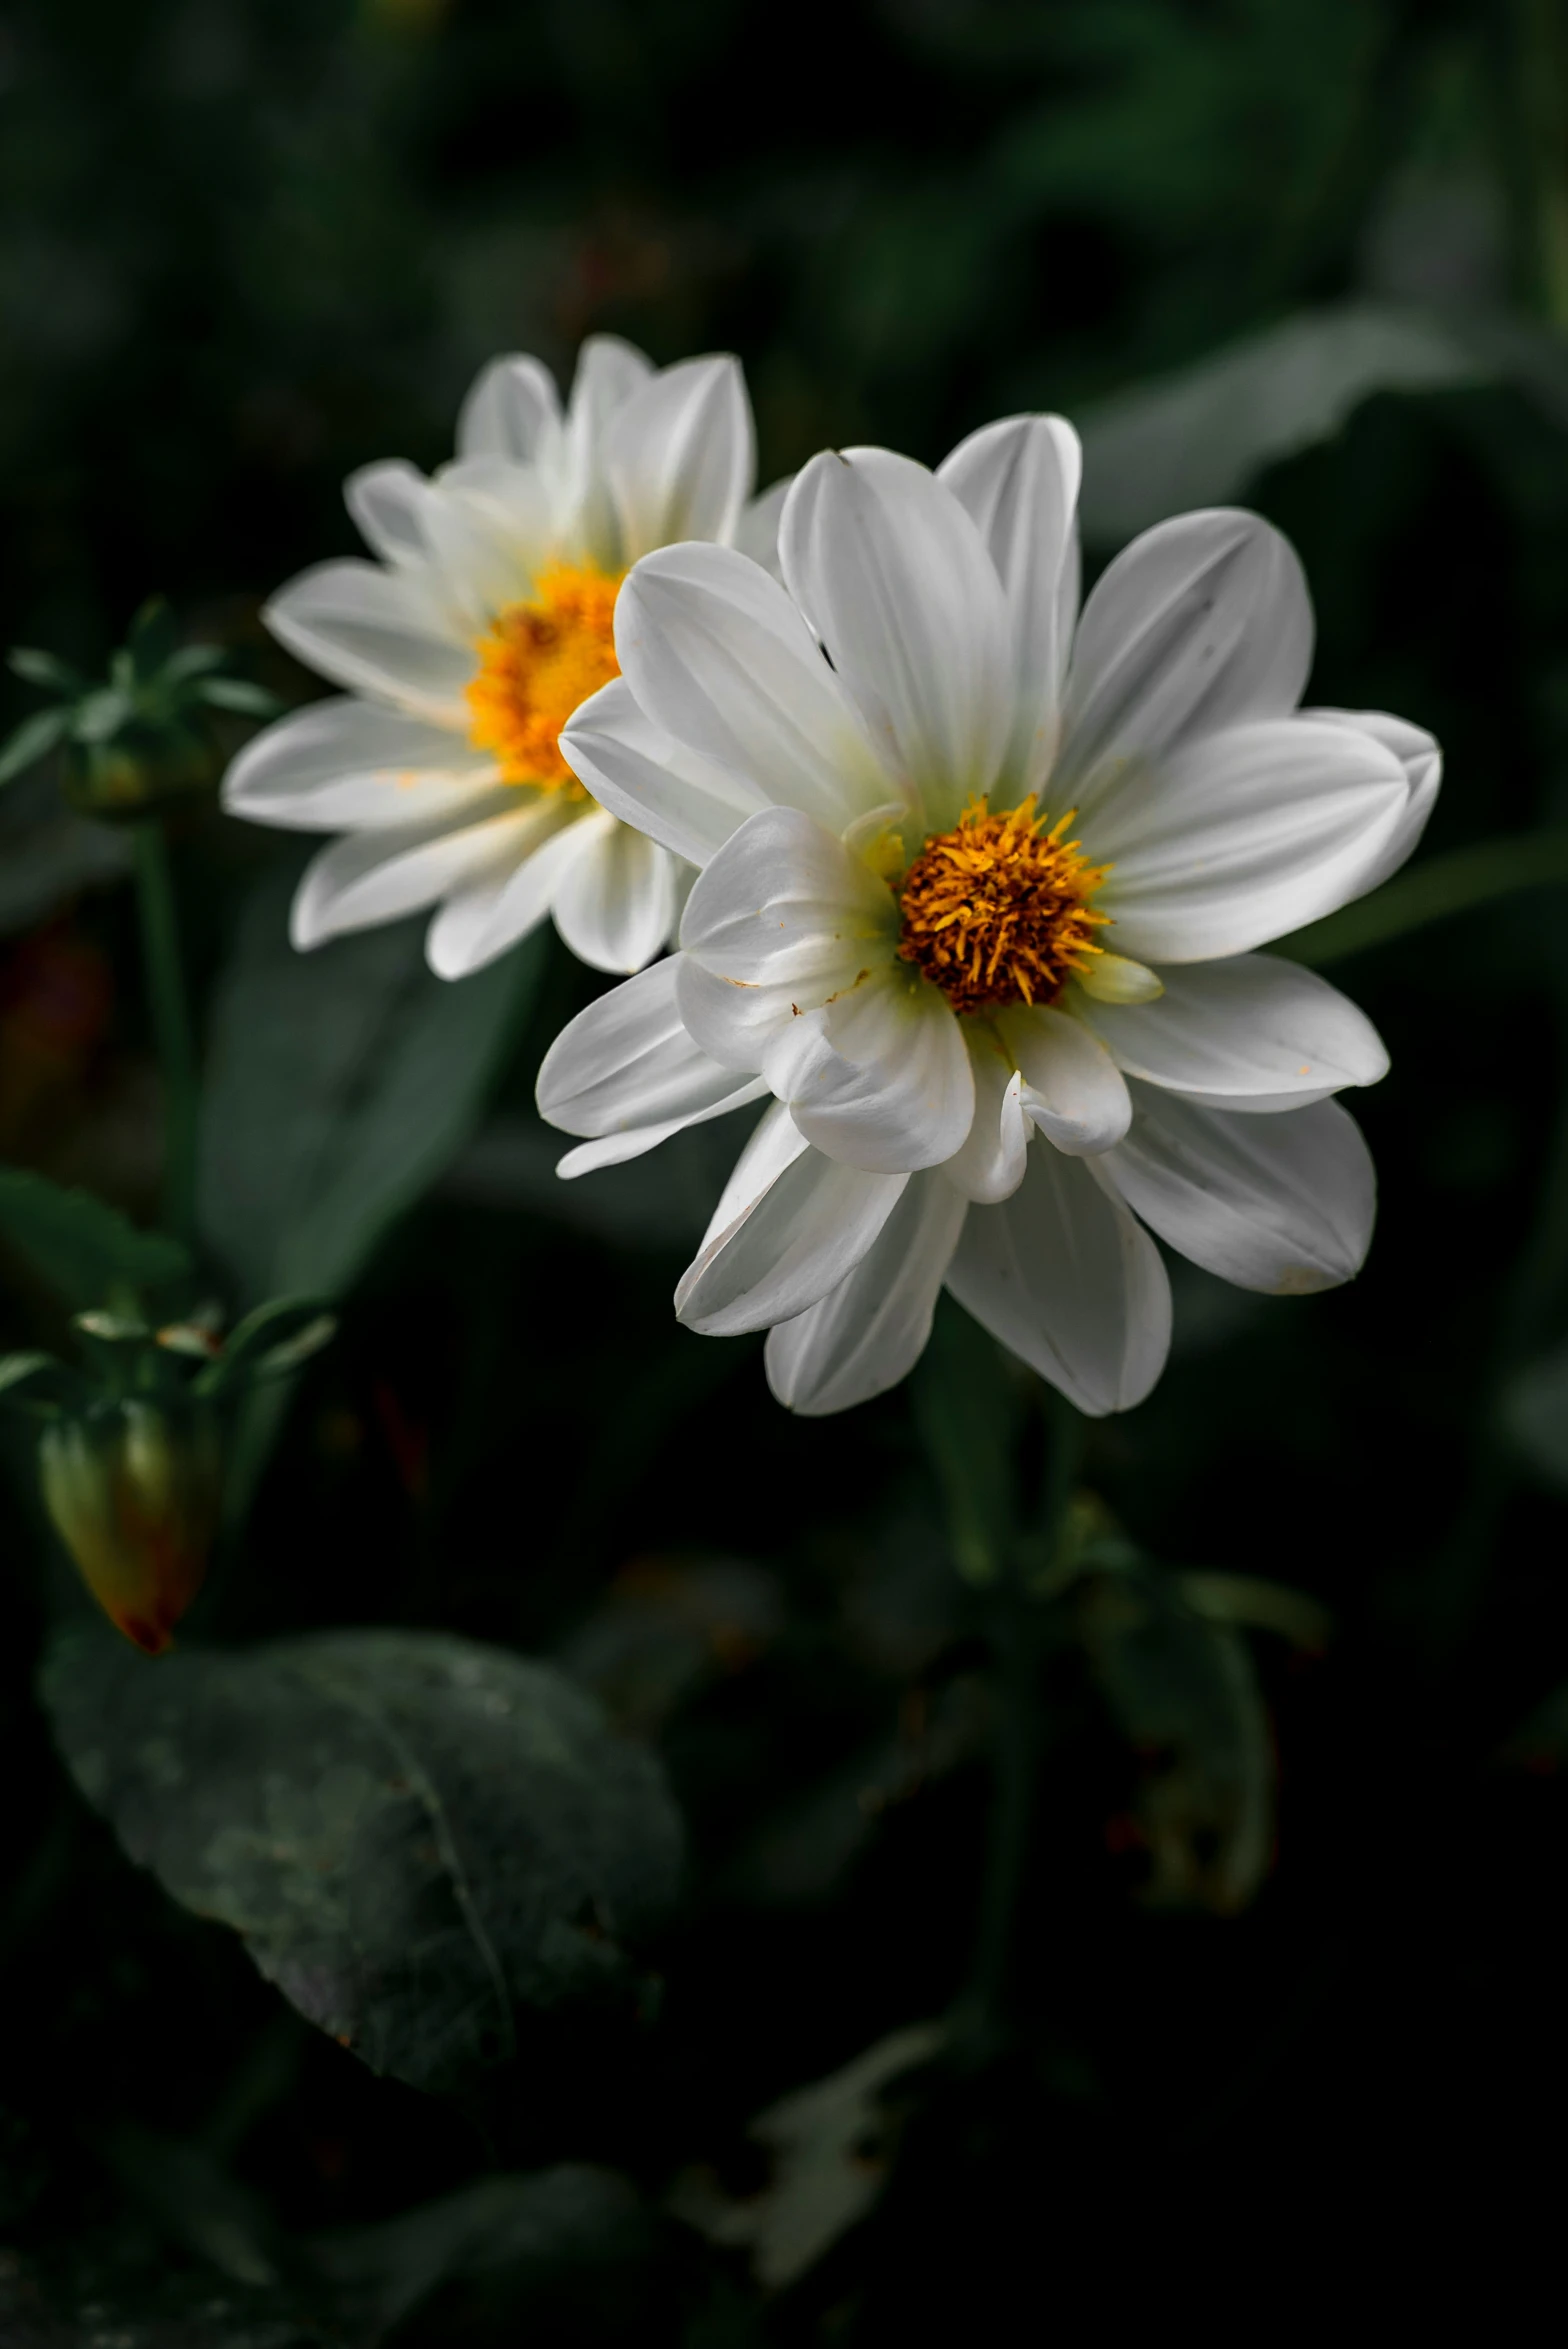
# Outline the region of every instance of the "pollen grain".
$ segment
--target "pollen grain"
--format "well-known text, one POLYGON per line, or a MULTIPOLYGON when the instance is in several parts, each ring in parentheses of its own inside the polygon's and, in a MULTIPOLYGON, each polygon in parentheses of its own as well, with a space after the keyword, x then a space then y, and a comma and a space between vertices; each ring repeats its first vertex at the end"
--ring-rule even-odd
POLYGON ((969 804, 955 829, 929 838, 899 888, 901 932, 897 953, 941 989, 957 1013, 981 1013, 1014 1004, 1049 1005, 1059 996, 1070 974, 1085 967, 1086 958, 1103 952, 1092 933, 1110 919, 1088 903, 1110 868, 1088 864, 1077 841, 1063 839, 1077 811, 1071 809, 1049 829, 1032 796, 1005 814, 991 814, 983 798, 969 804))
POLYGON ((613 638, 613 615, 619 579, 595 570, 562 565, 539 574, 532 599, 505 607, 476 647, 480 666, 465 692, 472 716, 470 742, 497 758, 503 781, 586 796, 559 749, 559 734, 584 700, 619 673, 613 638))

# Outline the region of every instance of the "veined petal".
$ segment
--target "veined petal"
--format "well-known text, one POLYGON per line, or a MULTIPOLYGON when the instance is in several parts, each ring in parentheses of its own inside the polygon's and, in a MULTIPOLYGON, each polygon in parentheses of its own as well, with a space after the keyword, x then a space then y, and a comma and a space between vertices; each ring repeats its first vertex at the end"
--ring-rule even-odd
POLYGON ((760 1082, 738 1088, 735 1072, 712 1061, 692 1040, 682 1021, 676 999, 677 959, 669 957, 599 997, 572 1020, 549 1047, 539 1072, 535 1094, 542 1117, 569 1133, 597 1138, 656 1130, 662 1135, 736 1105, 741 1097, 760 1097, 760 1082))
POLYGON ((1066 688, 1059 797, 1076 803, 1087 819, 1126 759, 1145 760, 1199 736, 1255 719, 1282 717, 1296 707, 1310 666, 1313 638, 1311 606, 1298 558, 1284 537, 1258 516, 1222 508, 1178 517, 1141 534, 1106 570, 1084 605, 1066 688))
POLYGON ((526 818, 503 811, 455 828, 442 824, 382 828, 345 835, 317 853, 301 878, 291 912, 291 940, 302 951, 338 935, 392 921, 437 902, 451 891, 507 865, 526 826, 526 818))
POLYGON ((837 832, 870 808, 887 802, 895 788, 856 709, 789 596, 761 567, 729 547, 685 543, 663 548, 639 562, 622 587, 615 614, 617 653, 626 682, 649 720, 671 737, 743 778, 772 804, 796 807, 837 832))
POLYGON ((1023 1078, 1022 1107, 1032 1124, 1058 1149, 1072 1156, 1088 1156, 1112 1146, 1127 1132, 1133 1111, 1126 1084, 1108 1051, 1080 1021, 1051 1006, 1010 1008, 999 1015, 996 1024, 1023 1078))
POLYGON ((415 715, 466 730, 468 715, 463 692, 475 669, 474 652, 451 620, 442 620, 431 598, 411 579, 360 561, 324 562, 293 579, 265 608, 263 616, 275 637, 301 660, 341 685, 365 691, 415 715))
POLYGON ((678 1318, 704 1334, 727 1337, 795 1318, 837 1286, 868 1252, 910 1178, 864 1172, 807 1148, 791 1158, 751 1205, 709 1239, 675 1291, 678 1318))
POLYGON ((1130 765, 1102 795, 1083 834, 1095 858, 1114 867, 1096 903, 1115 920, 1107 942, 1139 960, 1160 964, 1211 960, 1249 950, 1318 918, 1358 895, 1401 821, 1409 795, 1404 770, 1394 754, 1363 731, 1298 717, 1240 725, 1191 741, 1147 771, 1130 765))
POLYGON ((729 540, 753 483, 755 461, 751 414, 739 362, 727 355, 690 360, 666 369, 638 388, 616 410, 604 434, 604 470, 612 490, 621 525, 623 560, 629 563, 653 549, 683 539, 729 540))
POLYGON ((836 1288, 801 1315, 770 1330, 765 1356, 768 1383, 778 1401, 805 1415, 820 1416, 854 1406, 896 1385, 912 1369, 928 1339, 936 1300, 966 1213, 966 1202, 939 1171, 911 1178, 861 1262, 836 1288))
POLYGON ((692 889, 682 922, 681 944, 695 962, 736 988, 795 989, 798 1008, 815 1008, 840 988, 854 984, 863 964, 888 958, 897 933, 897 910, 889 889, 827 829, 796 809, 771 807, 749 818, 713 857, 692 889))
POLYGON ((1358 1272, 1370 1243, 1376 1204, 1375 1171, 1360 1130, 1338 1103, 1326 1101, 1270 1117, 1238 1116, 1190 1104, 1134 1080, 1136 1119, 1126 1142, 1094 1164, 1108 1182, 1165 1241, 1208 1270, 1241 1287, 1276 1295, 1307 1294, 1341 1284, 1358 1272))
POLYGON ((1093 1173, 1105 1160, 1073 1160, 1040 1140, 1029 1149, 1027 1174, 1017 1191, 998 1206, 970 1208, 946 1279, 949 1290, 981 1324, 1091 1417, 1131 1408, 1152 1390, 1168 1353, 1171 1315, 1169 1285, 1158 1251, 1132 1215, 1105 1191, 1093 1173))
POLYGON ((618 335, 601 333, 587 336, 581 344, 569 399, 568 416, 570 428, 595 451, 611 419, 655 374, 652 362, 635 346, 618 335))
MULTIPOLYGON (((547 527, 541 501, 531 530, 520 531, 516 518, 504 513, 493 488, 497 469, 481 463, 478 469, 487 489, 478 490, 472 473, 466 481, 455 467, 425 486, 419 518, 431 559, 453 608, 474 637, 486 630, 497 612, 532 593, 534 561, 547 527)), ((537 488, 537 477, 520 468, 511 468, 521 498, 537 488)))
POLYGON ((786 501, 780 532, 781 565, 790 591, 826 644, 832 662, 899 772, 921 792, 931 829, 950 828, 970 797, 990 791, 1013 728, 1011 634, 1001 583, 978 531, 956 497, 923 467, 884 449, 823 452, 802 469, 786 501))
POLYGON ((358 699, 333 697, 304 707, 264 728, 246 744, 225 772, 221 797, 228 812, 252 821, 296 829, 330 831, 402 825, 455 815, 496 788, 500 779, 492 760, 475 753, 455 732, 358 699))
POLYGON ((451 889, 426 938, 427 961, 439 977, 456 980, 471 974, 514 946, 546 917, 563 874, 590 843, 582 838, 583 808, 552 792, 527 803, 514 818, 506 857, 498 856, 451 889))
POLYGON ((1303 1107, 1348 1086, 1376 1083, 1387 1073, 1388 1057, 1376 1030, 1358 1007, 1318 974, 1283 959, 1249 953, 1229 960, 1168 969, 1163 996, 1144 1004, 1079 1003, 1080 1016, 1102 1040, 1122 1069, 1200 1105, 1233 1111, 1276 1112, 1303 1107))
POLYGON ((988 425, 962 441, 938 469, 937 477, 959 500, 975 524, 1002 581, 1010 620, 1015 692, 1014 730, 1004 758, 1004 771, 1020 793, 1040 790, 1050 769, 1059 739, 1061 698, 1078 604, 1080 568, 1076 512, 1082 464, 1078 435, 1063 417, 1027 414, 988 425))
POLYGON ((582 557, 609 570, 620 570, 628 559, 623 550, 621 525, 605 468, 605 444, 612 421, 622 406, 655 375, 652 364, 640 350, 616 335, 590 335, 581 346, 566 416, 561 465, 550 470, 563 537, 578 547, 582 557))
POLYGON ((956 1154, 942 1164, 942 1177, 975 1203, 994 1204, 1011 1195, 1024 1177, 1030 1132, 1022 1101, 1022 1080, 1013 1055, 992 1023, 970 1018, 961 1023, 971 1065, 976 1107, 968 1136, 956 1154))
POLYGON ((818 1149, 853 1166, 886 1174, 938 1166, 962 1147, 974 1119, 975 1097, 970 1062, 959 1022, 940 992, 896 964, 871 972, 837 999, 780 1027, 760 1072, 778 1096, 789 1103, 796 1125, 818 1149))
POLYGON ((1442 754, 1436 739, 1426 730, 1385 712, 1353 712, 1327 708, 1304 710, 1301 715, 1343 725, 1372 736, 1398 757, 1407 778, 1409 795, 1403 817, 1383 852, 1375 859, 1361 885, 1364 892, 1378 886, 1402 865, 1418 844, 1433 808, 1442 777, 1442 754))
POLYGON ((495 358, 481 371, 464 400, 458 419, 456 443, 460 458, 497 457, 526 465, 552 449, 561 432, 561 410, 554 377, 537 359, 520 353, 495 358))
POLYGON ((384 561, 394 565, 423 563, 427 553, 419 513, 426 482, 419 470, 405 460, 391 460, 360 467, 344 484, 344 498, 351 516, 371 550, 384 561))
POLYGON ((732 1090, 704 1110, 585 1142, 564 1153, 555 1169, 558 1179, 571 1180, 612 1165, 623 1164, 648 1153, 675 1134, 767 1098, 767 1088, 759 1078, 736 1086, 730 1071, 732 1090))
POLYGON ((674 740, 646 717, 624 677, 612 680, 577 708, 560 738, 560 749, 573 771, 603 807, 689 863, 702 867, 742 824, 768 803, 757 786, 674 740))
POLYGON ((552 913, 558 931, 575 956, 596 969, 619 973, 638 971, 659 953, 670 930, 675 908, 675 862, 662 847, 597 809, 580 825, 589 843, 567 868, 554 895, 552 913))

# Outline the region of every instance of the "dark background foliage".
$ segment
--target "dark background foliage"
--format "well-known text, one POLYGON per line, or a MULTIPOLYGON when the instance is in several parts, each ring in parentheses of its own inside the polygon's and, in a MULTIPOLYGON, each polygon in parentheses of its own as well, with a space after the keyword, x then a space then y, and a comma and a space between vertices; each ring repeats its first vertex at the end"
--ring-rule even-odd
MULTIPOLYGON (((369 1231, 334 1347, 302 1381, 200 1631, 229 1640, 353 1624, 442 1628, 555 1658, 656 1743, 686 1813, 686 1896, 636 2001, 524 2027, 512 2059, 464 2095, 422 2096, 310 2029, 221 1927, 138 1873, 53 1757, 33 1677, 51 1598, 26 1441, 9 1438, 4 1781, 10 1791, 0 2033, 0 2339, 281 2344, 381 2336, 412 2342, 881 2340, 985 2321, 1021 2285, 1041 2325, 1162 2279, 1206 2297, 1240 2275, 1248 2243, 1320 2261, 1357 2238, 1367 2208, 1495 2183, 1566 2092, 1561 1738, 1541 1709, 1568 1674, 1562 1441, 1550 1349, 1568 1307, 1567 967, 1557 890, 1484 905, 1335 966, 1393 1053, 1393 1074, 1359 1105, 1381 1172, 1382 1216, 1366 1273, 1326 1298, 1264 1303, 1177 1268, 1177 1345, 1155 1396, 1092 1434, 1084 1482, 1132 1539, 1173 1566, 1301 1592, 1293 1636, 1248 1633, 1268 1741, 1274 1846, 1253 1898, 1219 1892, 1201 1780, 1206 1714, 1188 1734, 1124 1708, 1066 1651, 1045 1659, 1044 1752, 1017 1956, 1020 2029, 1004 2056, 912 2098, 888 2191, 796 2284, 770 2294, 688 2217, 705 2195, 744 2198, 764 2179, 745 2124, 788 2092, 942 2013, 970 1966, 988 1796, 986 1667, 973 1596, 954 1578, 906 1393, 822 1424, 792 1421, 767 1399, 757 1349, 675 1328, 668 1297, 715 1189, 727 1134, 565 1192, 527 1104, 541 1047, 594 983, 555 949, 521 990, 485 1121, 402 1221, 369 1231), (386 2318, 391 2237, 373 2233, 495 2174, 561 2172, 501 2285, 455 2277, 386 2318), (290 2257, 257 2246, 334 2243, 292 2297, 290 2257), (318 2318, 323 2258, 364 2285, 318 2318)), ((1347 401, 1344 428, 1263 467, 1235 466, 1304 555, 1320 618, 1312 699, 1398 710, 1443 739, 1449 778, 1424 856, 1552 824, 1568 755, 1568 115, 1554 0, 13 0, 0 19, 0 632, 96 662, 161 588, 279 692, 312 689, 264 643, 261 597, 303 561, 350 549, 339 482, 379 455, 437 463, 483 359, 502 348, 561 367, 585 330, 613 328, 661 360, 727 346, 744 358, 764 477, 868 436, 932 459, 996 414, 1048 405, 1093 423, 1099 401, 1299 314, 1380 303, 1464 340, 1474 381, 1347 401)), ((87 1184, 143 1217, 158 1170, 155 1082, 130 917, 101 849, 9 834, 0 876, 0 1156, 87 1184)), ((203 998, 215 1023, 244 902, 292 867, 293 843, 185 813, 176 865, 203 998)), ((57 1326, 19 1270, 6 1309, 12 1344, 57 1326)))

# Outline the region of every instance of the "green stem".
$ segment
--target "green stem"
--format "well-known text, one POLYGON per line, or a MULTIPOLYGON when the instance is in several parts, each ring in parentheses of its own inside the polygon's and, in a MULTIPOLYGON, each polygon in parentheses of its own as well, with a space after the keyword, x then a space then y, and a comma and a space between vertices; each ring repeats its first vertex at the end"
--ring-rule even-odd
MULTIPOLYGON (((988 1627, 994 1659, 993 1791, 975 1957, 968 2001, 974 2039, 984 2055, 1004 2042, 1009 2022, 1018 1912, 1027 1876, 1041 1754, 1039 1686, 1040 1605, 1027 1590, 1024 1545, 1013 1543, 989 1599, 988 1627)), ((1081 1456, 1084 1422, 1069 1403, 1046 1389, 1047 1454, 1043 1471, 1039 1536, 1032 1553, 1047 1577, 1054 1564, 1081 1456)))
POLYGON ((165 1157, 163 1221, 173 1235, 191 1244, 195 1240, 198 1088, 194 1037, 181 960, 176 909, 167 845, 161 819, 154 815, 140 820, 133 829, 135 868, 147 996, 164 1088, 165 1157))

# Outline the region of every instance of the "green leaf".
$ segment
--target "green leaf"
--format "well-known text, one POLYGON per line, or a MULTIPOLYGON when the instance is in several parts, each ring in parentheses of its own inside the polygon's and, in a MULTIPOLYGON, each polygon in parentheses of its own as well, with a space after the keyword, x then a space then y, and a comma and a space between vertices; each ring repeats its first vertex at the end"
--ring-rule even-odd
POLYGON ((1013 1453, 1020 1397, 995 1341, 945 1295, 938 1302, 931 1338, 911 1379, 911 1396, 917 1428, 941 1495, 955 1564, 968 1581, 980 1584, 995 1582, 1015 1534, 1013 1453))
POLYGON ((263 719, 277 716, 283 705, 275 695, 256 684, 237 678, 214 676, 206 679, 196 687, 197 697, 210 706, 263 719))
POLYGON ((132 620, 128 635, 128 648, 133 664, 133 673, 144 680, 149 679, 165 668, 177 648, 179 631, 168 601, 163 596, 153 596, 143 604, 132 620))
POLYGON ((1260 1886, 1269 1862, 1273 1831, 1273 1764, 1267 1721, 1249 1650, 1232 1628, 1193 1606, 1175 1577, 1131 1552, 1113 1567, 1087 1573, 1079 1587, 1078 1626, 1109 1709, 1144 1764, 1136 1801, 1137 1824, 1151 1863, 1144 1895, 1152 1905, 1201 1906, 1229 1915, 1244 1907, 1260 1886))
POLYGON ((100 743, 108 740, 130 717, 133 708, 127 694, 114 685, 93 690, 77 703, 72 713, 71 731, 77 740, 87 743, 100 743))
POLYGON ((1498 839, 1429 859, 1400 874, 1372 894, 1276 942, 1272 950, 1315 968, 1385 943, 1431 923, 1460 915, 1520 892, 1568 884, 1568 830, 1554 829, 1498 839))
POLYGON ((7 664, 15 674, 41 689, 75 698, 85 689, 85 679, 77 670, 47 651, 38 648, 14 647, 7 656, 7 664))
POLYGON ((579 2321, 570 2327, 571 2339, 623 2337, 602 2320, 613 2311, 632 2327, 654 2244, 653 2229, 633 2187, 616 2173, 586 2164, 564 2163, 531 2173, 492 2175, 386 2221, 315 2236, 302 2244, 300 2264, 318 2280, 340 2317, 376 2341, 392 2326, 405 2341, 404 2322, 418 2312, 414 2339, 433 2343, 556 2339, 562 2300, 579 2321))
POLYGON ((272 875, 246 912, 231 962, 217 989, 203 1108, 199 1185, 201 1228, 250 1301, 301 1291, 335 1298, 346 1290, 390 1227, 442 1171, 474 1127, 532 996, 544 948, 537 938, 470 979, 451 984, 432 975, 423 961, 423 923, 405 923, 338 940, 307 956, 292 949, 286 930, 293 875, 272 875))
POLYGON ((68 730, 71 720, 71 711, 61 705, 34 713, 13 731, 0 751, 0 783, 8 782, 34 764, 56 746, 68 730))
POLYGON ((1503 1427, 1519 1452, 1547 1483, 1568 1491, 1568 1346, 1563 1346, 1530 1364, 1510 1381, 1503 1393, 1500 1406, 1503 1427))
POLYGON ((335 1316, 324 1310, 321 1298, 273 1299, 251 1312, 232 1332, 219 1355, 195 1382, 195 1391, 213 1396, 252 1379, 281 1376, 297 1367, 331 1341, 337 1327, 335 1316))
POLYGON ((86 1391, 78 1372, 45 1352, 27 1352, 0 1356, 0 1399, 49 1415, 60 1405, 78 1402, 86 1391))
POLYGON ((166 684, 184 684, 221 667, 227 656, 221 647, 208 644, 197 644, 180 648, 163 663, 161 674, 166 684))
POLYGON ((629 1985, 628 1947, 660 1919, 675 1895, 681 1826, 654 1759, 610 1733, 598 1704, 551 1669, 448 1635, 391 1630, 321 1633, 247 1650, 180 1653, 153 1668, 95 1627, 61 1640, 46 1663, 42 1693, 60 1748, 84 1796, 110 1820, 126 1850, 188 1908, 240 1932, 257 1966, 307 2018, 380 2071, 427 2089, 454 2087, 514 2050, 516 2015, 629 1985))
POLYGON ((1115 545, 1169 515, 1233 500, 1264 467, 1333 436, 1361 402, 1378 392, 1419 392, 1488 380, 1493 371, 1467 342, 1440 321, 1387 306, 1356 304, 1297 315, 1187 369, 1117 394, 1079 416, 1085 457, 1081 519, 1088 539, 1115 545))
POLYGON ((167 1235, 140 1231, 117 1210, 84 1192, 60 1188, 39 1174, 0 1167, 0 1234, 68 1304, 81 1309, 98 1305, 119 1284, 136 1291, 158 1291, 190 1277, 191 1263, 185 1248, 167 1235))

